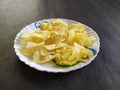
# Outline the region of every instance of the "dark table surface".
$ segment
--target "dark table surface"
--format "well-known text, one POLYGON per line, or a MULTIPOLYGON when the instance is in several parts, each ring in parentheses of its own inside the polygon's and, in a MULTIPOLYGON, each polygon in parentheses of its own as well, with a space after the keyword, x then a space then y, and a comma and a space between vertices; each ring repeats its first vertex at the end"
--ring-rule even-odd
POLYGON ((55 90, 120 90, 120 35, 120 0, 0 0, 0 90, 55 90), (24 26, 38 20, 49 18, 53 18, 54 17, 67 18, 79 21, 93 28, 98 34, 101 40, 101 49, 99 54, 93 62, 87 66, 81 69, 67 73, 62 74, 52 74, 54 73, 41 72, 31 68, 23 63, 19 61, 18 57, 15 54, 13 47, 13 42, 16 35, 24 26))

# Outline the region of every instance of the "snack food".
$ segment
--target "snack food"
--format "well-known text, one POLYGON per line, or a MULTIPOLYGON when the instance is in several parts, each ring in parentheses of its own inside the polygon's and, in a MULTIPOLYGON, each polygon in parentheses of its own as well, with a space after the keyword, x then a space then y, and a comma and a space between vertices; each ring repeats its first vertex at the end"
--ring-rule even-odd
POLYGON ((22 54, 33 59, 35 62, 40 64, 43 63, 49 62, 53 62, 57 65, 61 66, 65 66, 70 67, 68 66, 73 66, 81 62, 85 62, 85 59, 93 57, 93 53, 88 47, 92 45, 92 43, 97 39, 93 36, 89 36, 86 30, 86 26, 80 23, 76 23, 68 24, 64 21, 61 19, 55 19, 51 22, 43 22, 40 24, 40 28, 36 30, 28 30, 25 32, 23 34, 20 39, 21 44, 20 51, 22 54))

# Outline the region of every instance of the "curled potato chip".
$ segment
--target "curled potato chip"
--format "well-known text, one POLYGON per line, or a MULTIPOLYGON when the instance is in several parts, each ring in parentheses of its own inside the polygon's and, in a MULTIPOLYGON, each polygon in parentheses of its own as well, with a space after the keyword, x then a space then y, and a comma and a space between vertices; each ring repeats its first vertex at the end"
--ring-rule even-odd
POLYGON ((40 25, 40 29, 43 30, 52 30, 52 24, 48 22, 42 22, 40 25))
POLYGON ((40 28, 43 30, 46 30, 48 26, 48 23, 47 22, 43 22, 40 24, 40 28))
POLYGON ((43 46, 44 42, 38 43, 31 42, 27 42, 26 47, 26 48, 31 49, 36 49, 34 48, 38 49, 42 44, 43 46))
POLYGON ((75 32, 73 30, 69 30, 68 38, 68 42, 71 44, 73 44, 75 35, 75 32))
POLYGON ((29 50, 31 49, 27 49, 26 46, 21 46, 20 52, 24 55, 30 57, 32 57, 34 53, 29 50))
POLYGON ((21 35, 20 43, 24 45, 25 44, 27 43, 25 42, 28 42, 32 40, 32 34, 35 32, 32 30, 28 30, 24 33, 23 33, 22 37, 21 35))
POLYGON ((54 60, 54 55, 41 56, 39 52, 40 51, 36 51, 33 56, 33 60, 38 63, 45 63, 51 61, 53 58, 54 60))
POLYGON ((52 23, 53 26, 59 26, 64 27, 68 27, 68 24, 62 20, 60 19, 54 19, 52 23))
POLYGON ((70 31, 71 29, 74 30, 76 32, 84 32, 85 30, 85 25, 84 25, 80 23, 78 23, 74 24, 69 25, 69 27, 68 27, 70 31))

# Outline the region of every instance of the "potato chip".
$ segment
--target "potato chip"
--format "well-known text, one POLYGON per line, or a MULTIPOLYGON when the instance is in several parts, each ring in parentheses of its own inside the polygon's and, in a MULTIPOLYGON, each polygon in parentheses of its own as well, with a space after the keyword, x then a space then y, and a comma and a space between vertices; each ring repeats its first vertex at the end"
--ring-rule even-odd
POLYGON ((48 25, 48 23, 46 22, 42 22, 40 25, 40 29, 45 30, 47 29, 48 25))
POLYGON ((69 30, 68 38, 68 42, 71 44, 75 43, 74 42, 75 32, 73 30, 69 30))
POLYGON ((62 20, 60 19, 54 19, 52 23, 53 26, 57 26, 64 27, 68 27, 68 24, 62 20))
POLYGON ((78 23, 74 24, 69 25, 69 27, 68 27, 70 31, 71 29, 74 30, 76 32, 84 32, 85 30, 85 26, 84 25, 80 23, 78 23))
POLYGON ((37 51, 36 51, 33 56, 33 60, 38 63, 45 63, 51 61, 51 59, 55 58, 54 57, 54 55, 41 56, 39 52, 37 51))

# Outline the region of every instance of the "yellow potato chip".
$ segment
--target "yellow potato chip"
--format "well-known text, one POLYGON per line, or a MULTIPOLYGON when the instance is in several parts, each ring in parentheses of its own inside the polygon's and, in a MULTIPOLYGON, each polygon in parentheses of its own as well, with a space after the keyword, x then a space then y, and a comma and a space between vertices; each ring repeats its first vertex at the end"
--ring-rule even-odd
POLYGON ((73 30, 69 30, 68 38, 68 42, 71 44, 75 43, 74 42, 75 32, 73 30))
POLYGON ((68 27, 68 24, 62 20, 60 19, 54 19, 52 23, 53 26, 59 26, 64 27, 68 27))
POLYGON ((46 22, 42 22, 40 25, 40 29, 45 30, 47 29, 48 25, 48 23, 46 22))
POLYGON ((36 51, 33 56, 33 60, 38 63, 45 63, 51 61, 51 59, 55 58, 54 57, 54 55, 41 56, 39 52, 37 51, 36 51))
POLYGON ((77 24, 73 24, 69 25, 68 29, 69 28, 70 31, 72 29, 77 32, 84 32, 85 30, 85 26, 84 25, 80 23, 75 23, 77 24))
POLYGON ((20 48, 20 52, 24 55, 30 57, 32 57, 34 53, 29 50, 31 49, 27 49, 26 46, 23 46, 20 48))

